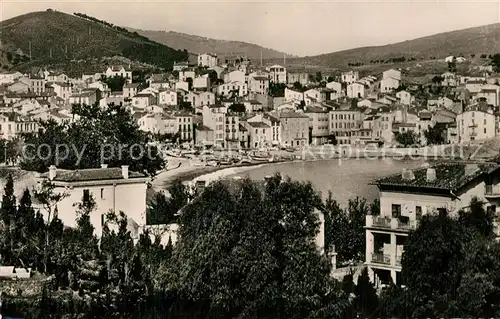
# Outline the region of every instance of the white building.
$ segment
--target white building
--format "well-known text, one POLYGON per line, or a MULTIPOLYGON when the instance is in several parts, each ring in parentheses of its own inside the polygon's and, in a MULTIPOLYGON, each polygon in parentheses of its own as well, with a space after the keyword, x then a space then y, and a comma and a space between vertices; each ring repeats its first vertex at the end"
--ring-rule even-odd
POLYGON ((267 69, 269 73, 270 78, 270 82, 277 83, 287 83, 287 72, 285 67, 283 66, 277 65, 273 65, 267 69))
POLYGON ((178 93, 174 91, 170 90, 167 90, 163 89, 165 90, 160 90, 158 94, 158 104, 161 105, 178 105, 178 93))
POLYGON ((389 93, 393 91, 399 87, 400 85, 400 80, 396 78, 390 77, 389 77, 381 80, 380 85, 380 92, 383 93, 389 93))
POLYGON ((290 101, 299 102, 304 100, 304 94, 303 92, 292 90, 294 89, 285 88, 284 99, 285 102, 290 101))
POLYGON ((382 283, 386 284, 392 281, 396 284, 401 284, 401 259, 409 232, 417 227, 422 216, 430 214, 437 214, 441 212, 448 212, 454 215, 461 209, 468 207, 473 197, 477 197, 481 202, 485 203, 486 209, 491 210, 496 214, 498 211, 500 195, 500 166, 496 164, 487 164, 480 167, 476 164, 455 163, 451 164, 441 164, 431 168, 422 168, 414 171, 404 170, 402 174, 390 175, 375 182, 379 189, 380 197, 380 216, 366 215, 366 263, 371 278, 377 286, 382 283))
POLYGON ((401 73, 399 70, 391 69, 390 70, 384 71, 382 77, 382 79, 387 79, 392 78, 396 79, 400 81, 402 80, 401 73))
POLYGON ((219 64, 219 60, 216 54, 203 53, 205 54, 199 54, 198 57, 198 66, 209 67, 213 67, 219 64))
POLYGON ((459 142, 467 142, 486 139, 495 137, 496 133, 495 128, 495 116, 492 109, 485 105, 475 104, 468 107, 468 109, 462 113, 457 115, 456 119, 457 127, 457 131, 459 138, 459 142))
POLYGON ((218 95, 224 96, 228 96, 235 95, 241 97, 245 97, 248 93, 248 87, 246 83, 242 82, 232 82, 230 83, 225 83, 220 85, 216 87, 216 91, 218 95))
POLYGON ((348 84, 351 84, 359 80, 359 72, 350 70, 350 71, 341 73, 341 82, 348 84))
POLYGON ((366 86, 361 83, 356 82, 349 84, 347 87, 347 97, 351 98, 355 98, 362 99, 366 97, 367 93, 366 86))
MULTIPOLYGON (((41 175, 41 179, 49 179, 55 186, 54 192, 67 195, 64 199, 57 204, 59 214, 58 216, 65 225, 71 227, 76 227, 77 214, 75 204, 81 203, 83 198, 88 198, 92 196, 96 203, 96 209, 90 214, 90 220, 95 229, 96 236, 101 236, 106 214, 111 211, 118 213, 122 211, 127 215, 130 225, 144 226, 146 222, 146 196, 148 177, 142 173, 130 172, 127 166, 108 168, 104 164, 102 168, 70 170, 61 170, 53 166, 49 167, 49 172, 41 175)), ((41 209, 42 214, 47 213, 41 209)), ((137 237, 138 234, 131 234, 137 237)))
POLYGON ((127 83, 131 83, 132 81, 132 70, 121 65, 115 65, 107 68, 105 72, 105 76, 108 77, 121 77, 125 78, 127 83))

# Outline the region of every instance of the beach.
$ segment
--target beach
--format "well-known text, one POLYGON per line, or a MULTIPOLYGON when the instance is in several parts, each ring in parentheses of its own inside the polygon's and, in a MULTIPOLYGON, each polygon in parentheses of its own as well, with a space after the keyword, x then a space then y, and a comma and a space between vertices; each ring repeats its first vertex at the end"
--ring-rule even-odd
MULTIPOLYGON (((279 158, 289 158, 271 162, 256 162, 230 165, 206 166, 198 166, 193 164, 193 161, 187 158, 175 157, 167 157, 167 168, 156 176, 152 183, 152 188, 155 192, 164 190, 176 180, 183 182, 193 181, 202 178, 208 182, 257 168, 260 166, 275 165, 282 163, 299 162, 304 161, 309 162, 331 160, 343 161, 347 160, 364 159, 380 159, 385 157, 398 159, 409 158, 409 159, 416 158, 437 159, 446 156, 443 148, 422 147, 424 148, 369 148, 325 145, 323 146, 318 146, 292 152, 281 150, 275 150, 269 151, 269 154, 279 158)), ((217 156, 223 153, 218 152, 217 156)))

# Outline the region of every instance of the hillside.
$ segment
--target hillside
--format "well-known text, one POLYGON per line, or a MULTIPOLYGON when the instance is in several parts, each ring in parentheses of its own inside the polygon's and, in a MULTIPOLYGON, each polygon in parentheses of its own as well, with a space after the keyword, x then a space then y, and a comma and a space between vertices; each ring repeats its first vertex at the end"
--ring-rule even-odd
POLYGON ((347 67, 350 63, 377 64, 382 64, 389 59, 405 57, 406 60, 413 58, 417 60, 442 59, 449 55, 458 55, 462 54, 468 59, 472 53, 478 56, 485 54, 490 54, 500 52, 500 23, 489 25, 465 29, 428 36, 398 43, 380 46, 364 47, 341 51, 332 53, 286 60, 293 64, 300 65, 313 65, 327 67, 347 67))
POLYGON ((161 67, 170 67, 174 61, 180 61, 187 60, 188 56, 187 52, 170 48, 122 28, 83 15, 77 16, 50 10, 29 13, 0 22, 0 30, 1 48, 0 61, 2 68, 21 67, 26 63, 31 66, 116 56, 119 56, 161 67), (31 45, 31 61, 29 59, 31 45))
POLYGON ((262 50, 262 57, 266 59, 277 58, 283 58, 284 53, 271 49, 262 47, 258 45, 239 41, 234 41, 220 40, 182 33, 170 31, 153 31, 129 29, 130 30, 151 39, 152 40, 166 45, 175 49, 182 49, 186 48, 190 53, 215 53, 220 56, 235 54, 246 55, 250 58, 260 59, 262 50))

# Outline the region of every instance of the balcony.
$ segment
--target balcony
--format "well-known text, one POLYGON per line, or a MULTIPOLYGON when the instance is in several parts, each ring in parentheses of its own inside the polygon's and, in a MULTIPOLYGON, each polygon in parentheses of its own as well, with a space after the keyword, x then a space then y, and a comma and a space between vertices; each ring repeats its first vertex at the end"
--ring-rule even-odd
POLYGON ((500 185, 486 185, 485 188, 485 197, 490 198, 500 197, 500 185))
POLYGON ((478 124, 473 122, 468 126, 471 127, 478 127, 478 124))
POLYGON ((374 263, 390 265, 391 263, 391 259, 389 255, 385 255, 382 253, 373 253, 371 262, 374 263))
POLYGON ((373 224, 372 222, 373 227, 391 228, 391 218, 387 217, 375 216, 373 216, 373 224))
POLYGON ((366 215, 366 219, 365 228, 377 228, 390 231, 391 230, 404 231, 415 230, 418 224, 417 220, 409 220, 405 222, 397 218, 393 218, 385 216, 380 216, 366 215))

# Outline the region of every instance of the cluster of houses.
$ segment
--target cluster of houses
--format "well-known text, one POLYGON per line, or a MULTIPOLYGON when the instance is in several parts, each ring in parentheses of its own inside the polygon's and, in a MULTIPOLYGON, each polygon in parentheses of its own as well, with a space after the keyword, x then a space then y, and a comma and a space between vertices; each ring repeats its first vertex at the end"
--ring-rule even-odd
POLYGON ((43 70, 31 75, 14 72, 0 74, 0 96, 2 100, 0 118, 0 137, 13 139, 17 134, 38 130, 38 120, 52 119, 58 122, 72 121, 71 104, 98 104, 104 107, 111 103, 124 105, 129 108, 141 129, 152 134, 177 134, 180 140, 193 146, 220 147, 262 148, 275 146, 292 147, 330 143, 357 145, 371 144, 392 145, 396 143, 395 134, 411 131, 420 137, 419 142, 426 145, 424 131, 439 124, 443 129, 443 137, 446 143, 459 143, 491 138, 500 134, 499 121, 496 111, 500 103, 500 88, 496 78, 463 76, 448 72, 440 75, 440 83, 432 83, 443 88, 442 94, 434 95, 428 92, 422 101, 421 87, 405 80, 401 70, 389 69, 378 75, 360 76, 358 71, 348 71, 323 77, 322 82, 305 72, 294 72, 281 65, 255 67, 249 61, 239 57, 222 62, 214 54, 199 54, 198 65, 191 65, 186 62, 175 63, 173 73, 149 74, 146 83, 133 83, 131 68, 122 65, 110 66, 101 73, 84 74, 77 78, 71 78, 64 73, 43 70), (104 78, 124 77, 125 82, 120 91, 112 91, 104 78), (269 96, 270 85, 285 85, 283 96, 269 96))
MULTIPOLYGON (((436 96, 426 91, 422 100, 422 87, 405 80, 401 70, 390 69, 379 75, 360 76, 357 70, 322 77, 322 82, 304 72, 292 72, 284 66, 254 67, 249 61, 239 57, 222 62, 214 54, 199 54, 197 66, 183 62, 174 64, 173 72, 149 75, 145 83, 134 83, 131 69, 124 66, 110 66, 101 73, 86 74, 74 79, 63 73, 41 70, 35 74, 12 72, 0 74, 0 138, 11 139, 22 133, 38 131, 40 120, 72 121, 71 104, 101 105, 121 104, 130 110, 140 129, 153 135, 177 135, 179 140, 194 146, 233 148, 301 147, 335 142, 344 145, 393 144, 398 133, 412 132, 421 137, 420 142, 425 144, 424 132, 437 125, 443 127, 443 137, 446 143, 467 143, 500 136, 500 87, 496 78, 485 75, 473 77, 447 72, 439 76, 432 85, 441 87, 436 96), (125 82, 120 91, 111 91, 104 78, 124 77, 125 82), (279 84, 285 86, 282 96, 269 96, 270 86, 279 84)), ((380 216, 366 216, 366 264, 375 283, 391 282, 400 283, 401 257, 409 231, 415 228, 422 215, 443 210, 454 212, 467 206, 472 197, 479 197, 494 213, 500 205, 500 165, 494 163, 481 165, 455 163, 423 168, 386 177, 375 182, 380 191, 380 216)), ((93 195, 101 212, 124 210, 129 218, 129 227, 134 237, 147 228, 146 207, 147 175, 129 171, 127 166, 108 168, 104 163, 101 168, 68 171, 52 167, 42 178, 50 179, 61 192, 71 192, 59 206, 64 224, 74 227, 76 219, 74 204, 83 197, 93 195)), ((103 213, 90 217, 98 235, 102 232, 103 213)), ((169 227, 162 229, 170 236, 176 233, 169 227)))

